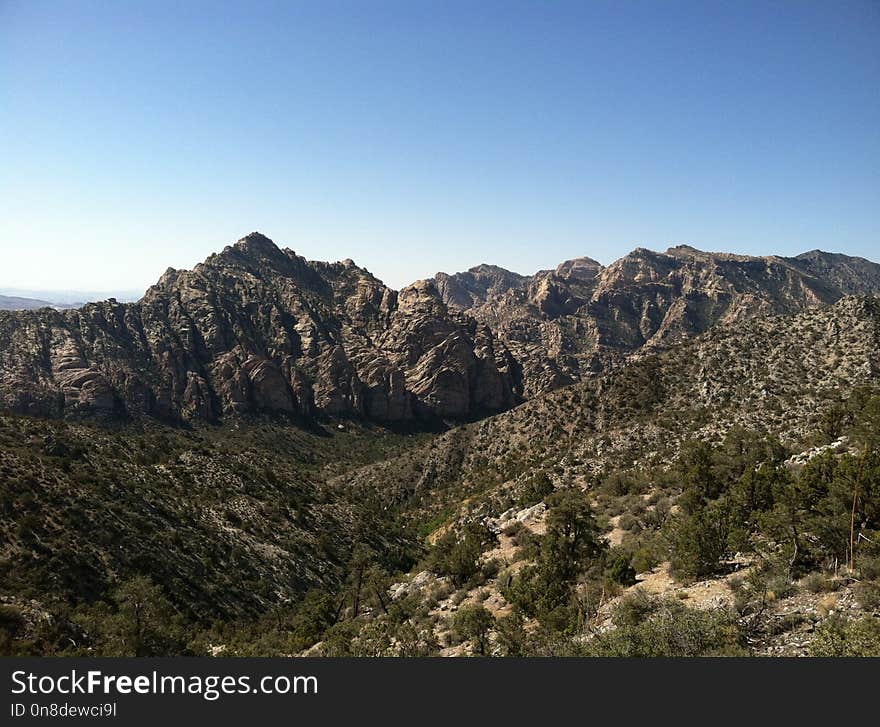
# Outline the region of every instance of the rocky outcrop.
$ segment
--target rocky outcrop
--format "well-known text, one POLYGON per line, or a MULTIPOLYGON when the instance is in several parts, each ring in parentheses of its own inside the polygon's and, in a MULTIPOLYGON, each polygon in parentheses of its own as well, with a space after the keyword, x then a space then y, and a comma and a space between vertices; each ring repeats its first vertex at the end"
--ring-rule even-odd
MULTIPOLYGON (((445 432, 418 449, 345 475, 346 486, 385 486, 389 496, 402 501, 421 489, 461 487, 466 482, 482 488, 488 473, 497 473, 496 482, 526 481, 542 469, 554 483, 589 483, 617 468, 666 468, 689 438, 720 443, 731 432, 763 432, 795 451, 818 430, 824 413, 859 390, 876 390, 880 377, 880 297, 847 296, 832 305, 789 316, 760 316, 736 325, 718 326, 678 346, 660 349, 629 361, 626 365, 528 401, 503 414, 445 432)), ((844 438, 790 457, 785 465, 794 470, 821 453, 852 451, 852 444, 844 438)), ((489 527, 502 529, 510 517, 529 514, 529 510, 505 513, 489 527)))
POLYGON ((820 456, 829 452, 836 454, 845 453, 848 449, 848 437, 842 436, 828 444, 816 446, 802 452, 793 455, 784 461, 784 466, 788 469, 794 471, 799 471, 815 457, 820 456))
POLYGON ((137 304, 121 304, 113 299, 72 310, 0 311, 0 406, 19 412, 52 416, 85 413, 215 421, 231 416, 277 413, 306 418, 329 416, 418 425, 473 419, 505 410, 525 399, 613 369, 628 358, 685 341, 717 325, 740 323, 765 315, 792 314, 828 306, 846 295, 880 295, 880 265, 862 259, 814 251, 794 258, 739 256, 679 246, 660 254, 641 247, 606 267, 589 258, 578 258, 528 277, 486 264, 455 275, 442 274, 395 292, 350 260, 334 263, 310 262, 255 232, 190 270, 168 270, 137 304))
POLYGON ((587 257, 564 262, 555 269, 526 277, 487 265, 454 275, 440 274, 434 278, 445 303, 489 325, 522 365, 526 396, 557 388, 604 370, 634 353, 682 342, 716 325, 746 320, 769 314, 791 314, 832 304, 845 295, 880 295, 880 265, 858 258, 815 251, 794 258, 745 256, 703 252, 684 244, 659 253, 639 248, 605 268, 587 257))
POLYGON ((156 416, 164 419, 216 421, 231 416, 279 413, 309 418, 317 416, 360 417, 381 422, 420 424, 440 420, 465 420, 507 409, 518 401, 520 386, 517 363, 488 327, 447 307, 432 283, 418 283, 397 293, 349 260, 334 264, 309 262, 255 232, 188 271, 168 270, 138 303, 124 305, 112 300, 69 311, 43 310, 0 314, 0 404, 13 411, 54 416, 83 413, 156 416))

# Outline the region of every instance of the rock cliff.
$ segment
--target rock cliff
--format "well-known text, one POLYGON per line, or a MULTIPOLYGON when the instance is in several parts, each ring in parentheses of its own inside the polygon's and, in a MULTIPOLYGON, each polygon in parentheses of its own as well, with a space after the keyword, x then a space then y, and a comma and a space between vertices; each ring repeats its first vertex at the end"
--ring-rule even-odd
POLYGON ((517 403, 520 385, 515 361, 486 325, 447 307, 431 283, 420 282, 397 293, 349 260, 337 263, 311 262, 277 246, 265 236, 254 232, 188 271, 168 270, 137 304, 121 304, 112 299, 70 311, 0 312, 0 404, 15 412, 54 416, 93 412, 125 416, 150 415, 165 419, 216 421, 231 415, 285 413, 307 418, 319 416, 359 417, 389 423, 425 423, 435 420, 465 420, 500 411, 517 403))
POLYGON ((832 304, 845 295, 880 295, 880 265, 860 258, 814 251, 792 258, 773 256, 757 257, 703 252, 682 244, 661 254, 640 247, 606 267, 586 257, 561 263, 555 270, 524 277, 493 266, 481 266, 456 275, 438 274, 434 280, 446 303, 489 325, 522 364, 526 395, 554 389, 600 371, 634 351, 679 343, 716 325, 746 320, 769 314, 792 314, 832 304))

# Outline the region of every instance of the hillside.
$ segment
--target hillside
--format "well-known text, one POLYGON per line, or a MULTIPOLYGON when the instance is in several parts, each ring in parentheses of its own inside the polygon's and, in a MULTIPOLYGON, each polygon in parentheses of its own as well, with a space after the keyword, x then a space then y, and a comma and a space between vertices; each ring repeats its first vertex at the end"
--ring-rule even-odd
POLYGON ((581 258, 527 279, 490 266, 393 291, 352 262, 312 263, 254 233, 189 271, 169 270, 137 304, 97 303, 75 310, 0 313, 0 646, 4 653, 428 655, 498 654, 685 655, 710 654, 848 654, 880 652, 873 615, 880 605, 880 308, 873 263, 812 252, 797 258, 750 258, 675 248, 662 255, 640 249, 607 268, 581 258), (576 364, 551 386, 535 383, 545 374, 562 372, 562 358, 533 331, 574 335, 593 362, 588 376, 576 364), (133 633, 132 605, 145 603, 150 614, 133 633))
MULTIPOLYGON (((619 370, 531 400, 515 410, 439 436, 426 445, 344 475, 362 488, 394 481, 399 501, 417 501, 432 516, 431 552, 415 572, 392 587, 427 642, 443 654, 490 653, 500 654, 675 655, 718 654, 807 655, 878 654, 880 630, 870 616, 880 609, 880 553, 874 544, 880 527, 880 309, 878 298, 847 297, 830 307, 791 316, 768 316, 714 329, 685 344, 635 360, 619 370), (858 572, 848 570, 853 479, 857 480, 858 572), (571 528, 583 528, 591 546, 565 566, 571 528)), ((317 653, 374 653, 376 623, 363 617, 350 647, 329 631, 317 653)), ((372 618, 383 624, 386 618, 374 610, 372 618)))
POLYGON ((395 567, 408 567, 407 552, 419 552, 414 538, 398 528, 391 513, 383 512, 380 493, 332 485, 332 480, 351 468, 395 455, 418 441, 416 437, 362 429, 305 430, 269 424, 187 430, 158 425, 115 428, 4 415, 0 417, 0 480, 3 484, 0 506, 0 571, 3 602, 23 604, 44 614, 65 614, 71 608, 105 598, 123 581, 142 573, 171 594, 174 610, 195 623, 257 616, 274 607, 297 600, 311 587, 339 588, 354 544, 369 544, 386 555, 395 567))
POLYGON ((695 437, 719 442, 729 430, 739 427, 775 437, 793 450, 805 444, 829 407, 842 403, 855 388, 880 383, 880 304, 879 299, 850 296, 827 308, 820 308, 794 316, 766 316, 717 327, 684 344, 636 358, 623 368, 530 400, 512 411, 441 434, 422 449, 411 451, 399 459, 379 463, 354 474, 369 481, 394 482, 411 493, 438 484, 478 489, 492 477, 497 483, 543 466, 585 483, 606 472, 667 464, 684 440, 695 437))
POLYGON ((49 307, 54 307, 52 303, 44 300, 15 296, 0 295, 0 310, 34 310, 49 307))

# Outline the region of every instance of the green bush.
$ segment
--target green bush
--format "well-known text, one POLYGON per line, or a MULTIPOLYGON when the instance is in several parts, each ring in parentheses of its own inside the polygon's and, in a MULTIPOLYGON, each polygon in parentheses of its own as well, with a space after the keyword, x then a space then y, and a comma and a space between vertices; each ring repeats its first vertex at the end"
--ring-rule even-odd
POLYGON ((617 525, 620 528, 625 531, 633 532, 637 532, 642 529, 639 520, 632 513, 625 513, 619 517, 617 525))
POLYGON ((502 533, 504 536, 513 538, 525 528, 525 527, 521 522, 517 521, 513 521, 502 530, 502 533))
POLYGON ((880 620, 870 617, 864 617, 858 620, 848 620, 836 614, 826 620, 816 628, 814 639, 809 649, 812 656, 823 657, 880 657, 880 620))
POLYGON ((823 573, 817 572, 812 572, 802 579, 802 585, 806 591, 816 594, 817 593, 835 591, 836 585, 833 580, 823 573))
POLYGON ((343 657, 363 655, 368 656, 377 656, 382 654, 376 653, 359 653, 358 647, 364 645, 357 642, 361 631, 362 623, 355 621, 347 621, 337 623, 327 629, 323 636, 320 647, 321 656, 332 657, 343 657))
POLYGON ((880 610, 880 582, 876 581, 861 581, 855 585, 854 589, 856 598, 860 604, 865 610, 872 611, 876 611, 880 610))
POLYGON ((293 616, 289 628, 291 639, 291 650, 300 651, 311 646, 321 639, 325 631, 335 623, 338 617, 339 605, 336 598, 323 590, 313 589, 306 594, 293 616))
POLYGON ((526 656, 529 652, 529 639, 525 627, 524 619, 518 610, 514 609, 510 615, 496 619, 497 641, 503 656, 512 657, 526 656))
POLYGON ((453 619, 453 630, 460 641, 471 640, 474 653, 485 656, 488 645, 488 635, 495 623, 495 618, 482 604, 470 604, 461 607, 456 613, 453 619))
POLYGON ((643 596, 637 601, 632 601, 618 609, 614 616, 615 629, 601 634, 585 644, 582 651, 586 656, 651 657, 739 656, 746 653, 740 642, 741 638, 734 618, 729 613, 722 611, 706 611, 688 608, 673 600, 645 600, 643 596))
POLYGON ((728 539, 730 528, 730 509, 723 500, 703 505, 699 505, 689 512, 685 512, 676 517, 670 526, 671 564, 672 572, 678 577, 689 579, 701 578, 713 574, 717 570, 721 559, 728 551, 728 539))
POLYGON ((527 508, 537 504, 554 491, 554 486, 547 474, 542 471, 527 480, 521 491, 517 500, 517 505, 521 508, 527 508))
POLYGON ((629 586, 636 583, 636 571, 631 562, 630 558, 624 554, 619 554, 614 559, 608 569, 608 577, 614 582, 625 586, 629 586))
POLYGON ((395 655, 405 657, 424 657, 436 655, 440 649, 433 630, 430 626, 425 628, 415 626, 410 622, 406 622, 399 625, 395 633, 396 646, 395 655))
POLYGON ((493 537, 486 528, 475 524, 470 524, 464 528, 463 532, 451 530, 444 534, 435 544, 430 554, 428 563, 431 570, 441 575, 449 576, 455 585, 460 587, 480 571, 480 560, 483 550, 493 537))

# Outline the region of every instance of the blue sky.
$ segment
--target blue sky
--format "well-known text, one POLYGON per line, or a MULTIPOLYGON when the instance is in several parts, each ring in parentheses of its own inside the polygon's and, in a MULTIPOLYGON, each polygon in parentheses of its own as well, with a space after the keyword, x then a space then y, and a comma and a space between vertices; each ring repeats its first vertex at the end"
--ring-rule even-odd
POLYGON ((254 229, 314 260, 352 258, 395 287, 442 270, 453 272, 486 261, 526 273, 584 254, 606 263, 639 245, 661 250, 673 244, 754 254, 793 254, 817 247, 880 260, 880 2, 793 1, 446 2, 362 0, 351 2, 119 2, 0 0, 0 287, 107 290, 144 288, 170 266, 187 268, 254 229))

